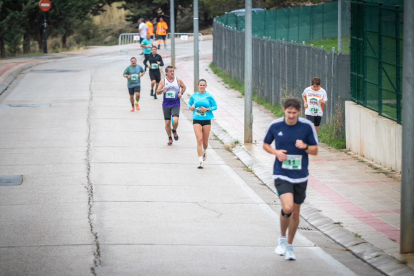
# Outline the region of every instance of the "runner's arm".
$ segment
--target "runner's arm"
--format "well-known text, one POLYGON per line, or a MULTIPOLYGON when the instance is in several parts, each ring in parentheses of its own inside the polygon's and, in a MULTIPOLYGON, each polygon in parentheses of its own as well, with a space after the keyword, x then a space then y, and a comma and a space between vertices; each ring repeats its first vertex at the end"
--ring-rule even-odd
POLYGON ((303 102, 304 100, 304 104, 305 110, 308 106, 307 101, 307 97, 306 96, 302 96, 303 102))
POLYGON ((188 108, 192 111, 194 111, 195 107, 193 106, 194 104, 194 98, 192 95, 188 103, 188 108))
POLYGON ((317 155, 318 151, 318 145, 309 145, 305 143, 301 140, 296 140, 296 144, 295 145, 297 148, 305 150, 306 153, 313 155, 317 155))
POLYGON ((186 90, 186 87, 184 83, 181 79, 178 79, 179 85, 181 88, 181 95, 183 95, 186 90))
POLYGON ((210 98, 209 96, 210 108, 208 108, 209 111, 213 111, 217 110, 217 104, 214 98, 214 97, 211 96, 210 98))
POLYGON ((128 68, 124 71, 123 76, 124 78, 128 78, 129 74, 128 73, 128 68))
POLYGON ((147 66, 148 68, 147 64, 148 60, 148 56, 146 56, 143 62, 143 63, 145 67, 144 69, 146 72, 147 66))
POLYGON ((160 82, 156 91, 157 94, 161 94, 163 93, 163 89, 165 84, 164 78, 163 80, 160 81, 162 82, 160 82))
POLYGON ((160 64, 159 64, 161 67, 165 65, 164 64, 162 57, 160 55, 160 64))
POLYGON ((141 66, 141 71, 139 76, 141 77, 145 75, 145 72, 141 66))
POLYGON ((271 154, 276 156, 279 161, 282 162, 286 160, 287 159, 286 150, 279 150, 272 148, 273 147, 269 144, 265 143, 263 145, 263 149, 267 152, 271 154))

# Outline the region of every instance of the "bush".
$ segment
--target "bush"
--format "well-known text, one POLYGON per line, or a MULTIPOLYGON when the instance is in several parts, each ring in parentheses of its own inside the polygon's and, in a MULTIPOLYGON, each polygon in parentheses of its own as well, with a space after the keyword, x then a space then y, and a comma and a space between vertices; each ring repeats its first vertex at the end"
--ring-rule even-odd
POLYGON ((319 137, 321 142, 325 143, 334 148, 339 149, 345 149, 346 147, 345 126, 344 121, 345 123, 345 117, 344 110, 341 104, 337 103, 335 107, 335 114, 331 121, 327 124, 321 126, 319 130, 319 137))

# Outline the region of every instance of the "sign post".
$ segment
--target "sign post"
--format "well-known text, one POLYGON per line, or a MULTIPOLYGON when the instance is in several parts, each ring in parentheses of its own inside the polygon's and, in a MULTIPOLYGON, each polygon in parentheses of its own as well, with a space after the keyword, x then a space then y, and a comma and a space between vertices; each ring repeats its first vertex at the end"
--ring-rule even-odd
POLYGON ((46 55, 47 53, 47 25, 46 16, 46 12, 50 10, 51 6, 51 1, 49 0, 41 0, 39 3, 39 7, 44 13, 44 20, 43 39, 43 51, 46 55))

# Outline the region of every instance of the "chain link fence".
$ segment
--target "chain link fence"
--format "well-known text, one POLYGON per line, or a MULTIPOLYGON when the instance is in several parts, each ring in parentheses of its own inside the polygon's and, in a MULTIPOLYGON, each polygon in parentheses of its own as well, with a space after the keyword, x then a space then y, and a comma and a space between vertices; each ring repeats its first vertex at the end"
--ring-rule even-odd
MULTIPOLYGON (((316 76, 321 77, 321 85, 328 93, 328 104, 324 112, 323 121, 328 123, 335 114, 335 108, 338 104, 344 108, 344 102, 350 99, 350 56, 340 54, 320 48, 281 41, 253 37, 253 90, 255 94, 273 104, 281 103, 284 97, 290 95, 300 98, 304 88, 311 86, 311 79, 316 76)), ((215 66, 227 72, 229 76, 242 82, 244 81, 244 59, 245 51, 244 32, 235 30, 215 21, 213 29, 213 62, 215 66)))
POLYGON ((366 107, 376 111, 381 115, 401 123, 402 119, 402 87, 403 41, 403 22, 404 0, 391 0, 387 1, 373 0, 351 0, 352 16, 351 49, 352 47, 351 58, 352 62, 351 73, 352 100, 366 107))
MULTIPOLYGON (((299 42, 309 42, 324 39, 338 37, 338 2, 329 2, 324 4, 281 9, 270 10, 261 12, 255 12, 252 14, 253 26, 252 32, 253 36, 264 37, 268 37, 272 39, 299 42)), ((239 31, 244 31, 245 27, 245 18, 244 13, 228 13, 224 15, 217 17, 216 21, 226 26, 239 31)), ((339 22, 341 29, 342 36, 350 36, 349 13, 348 15, 350 0, 343 0, 341 3, 341 16, 345 19, 339 22)))

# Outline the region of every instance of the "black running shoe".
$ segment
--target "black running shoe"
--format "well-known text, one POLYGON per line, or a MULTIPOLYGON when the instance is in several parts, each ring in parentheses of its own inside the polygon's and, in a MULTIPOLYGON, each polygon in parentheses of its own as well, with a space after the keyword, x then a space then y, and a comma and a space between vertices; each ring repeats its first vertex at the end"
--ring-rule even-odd
POLYGON ((177 132, 173 132, 173 136, 176 141, 179 140, 179 136, 178 136, 177 132))

